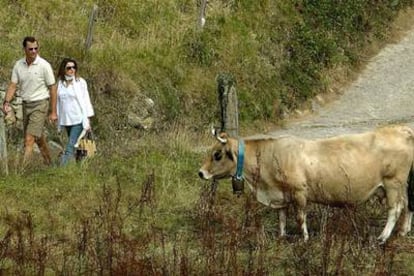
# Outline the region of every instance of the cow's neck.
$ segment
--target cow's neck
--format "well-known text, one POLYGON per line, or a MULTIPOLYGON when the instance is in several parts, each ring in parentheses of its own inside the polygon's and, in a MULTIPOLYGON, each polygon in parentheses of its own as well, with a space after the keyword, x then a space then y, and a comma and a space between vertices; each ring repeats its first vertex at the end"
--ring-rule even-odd
POLYGON ((260 179, 260 168, 259 164, 261 161, 261 152, 258 151, 256 143, 249 140, 245 141, 240 139, 236 142, 232 144, 232 149, 235 155, 235 159, 237 160, 236 171, 235 169, 234 177, 236 178, 237 175, 241 175, 242 178, 245 179, 251 183, 257 183, 260 179), (242 158, 240 153, 244 153, 242 158))
POLYGON ((285 208, 288 201, 290 202, 289 195, 284 192, 277 187, 276 186, 272 186, 268 179, 263 178, 263 171, 260 171, 266 168, 259 165, 262 161, 262 150, 259 150, 257 145, 254 141, 248 140, 250 141, 245 141, 245 159, 243 167, 243 177, 247 185, 256 197, 258 201, 267 206, 274 208, 285 208))
POLYGON ((245 141, 244 146, 244 152, 245 156, 243 164, 243 178, 247 181, 252 185, 253 190, 258 187, 254 187, 260 180, 260 168, 258 164, 259 164, 260 160, 260 153, 258 153, 254 143, 250 141, 245 141))

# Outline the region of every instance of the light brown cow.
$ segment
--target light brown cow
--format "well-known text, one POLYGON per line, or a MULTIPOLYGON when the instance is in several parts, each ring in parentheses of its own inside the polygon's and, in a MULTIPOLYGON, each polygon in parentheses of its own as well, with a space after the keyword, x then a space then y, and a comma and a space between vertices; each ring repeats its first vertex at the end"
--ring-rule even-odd
MULTIPOLYGON (((204 179, 219 179, 231 177, 242 177, 248 184, 259 202, 271 207, 279 209, 280 229, 280 234, 285 235, 286 215, 286 207, 290 204, 294 204, 297 214, 297 221, 302 230, 305 241, 309 238, 306 222, 306 215, 305 210, 308 202, 337 206, 358 204, 366 201, 381 186, 385 191, 388 209, 388 216, 386 226, 378 238, 383 244, 389 237, 401 214, 403 220, 399 231, 399 235, 405 235, 411 231, 412 210, 408 210, 407 181, 410 171, 413 171, 414 145, 414 131, 407 126, 387 126, 371 132, 333 137, 325 139, 307 140, 291 136, 244 140, 230 139, 225 132, 215 136, 219 140, 214 146, 199 171, 199 176, 204 179)), ((412 178, 408 182, 414 185, 412 178)))

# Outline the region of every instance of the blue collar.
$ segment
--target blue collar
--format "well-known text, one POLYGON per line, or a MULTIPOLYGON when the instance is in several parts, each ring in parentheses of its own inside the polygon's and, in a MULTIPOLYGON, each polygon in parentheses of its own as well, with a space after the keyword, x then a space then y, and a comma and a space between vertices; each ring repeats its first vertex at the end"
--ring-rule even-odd
POLYGON ((239 140, 238 145, 238 155, 237 162, 236 179, 238 180, 242 180, 244 159, 244 149, 245 147, 244 142, 243 140, 239 140))

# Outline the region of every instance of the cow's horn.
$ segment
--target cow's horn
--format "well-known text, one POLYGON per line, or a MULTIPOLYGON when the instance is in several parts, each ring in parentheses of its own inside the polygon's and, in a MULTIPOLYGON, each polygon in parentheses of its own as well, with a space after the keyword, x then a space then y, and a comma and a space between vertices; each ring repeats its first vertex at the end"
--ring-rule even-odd
POLYGON ((215 137, 217 137, 217 132, 214 126, 212 124, 211 131, 212 135, 215 137))
POLYGON ((212 128, 211 132, 214 137, 216 137, 216 139, 220 142, 224 144, 227 143, 227 138, 224 138, 220 137, 219 133, 217 132, 216 127, 215 129, 213 125, 212 128))
POLYGON ((223 144, 227 143, 227 138, 223 138, 219 136, 221 135, 217 135, 216 138, 219 139, 217 140, 223 144))

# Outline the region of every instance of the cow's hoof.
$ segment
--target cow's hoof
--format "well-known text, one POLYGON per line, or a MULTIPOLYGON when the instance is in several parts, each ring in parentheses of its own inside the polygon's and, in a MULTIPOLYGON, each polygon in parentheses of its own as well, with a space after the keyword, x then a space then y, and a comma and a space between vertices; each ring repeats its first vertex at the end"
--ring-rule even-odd
POLYGON ((379 243, 379 245, 384 245, 386 242, 388 240, 381 237, 378 237, 377 240, 379 243))
POLYGON ((397 235, 402 237, 407 236, 407 232, 398 232, 397 235))
POLYGON ((407 236, 411 229, 410 229, 407 227, 401 227, 403 228, 399 230, 397 234, 399 236, 407 236))

